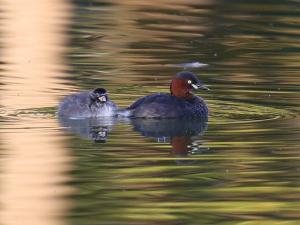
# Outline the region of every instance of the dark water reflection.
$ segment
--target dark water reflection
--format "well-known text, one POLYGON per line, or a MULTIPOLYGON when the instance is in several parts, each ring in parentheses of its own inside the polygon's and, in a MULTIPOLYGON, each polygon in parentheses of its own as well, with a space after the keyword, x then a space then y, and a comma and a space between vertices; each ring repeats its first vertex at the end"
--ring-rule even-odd
POLYGON ((300 177, 300 119, 299 115, 300 89, 300 38, 300 2, 295 0, 247 1, 200 0, 176 1, 136 1, 106 0, 42 1, 24 5, 19 1, 2 0, 0 4, 1 53, 0 66, 1 91, 0 118, 0 161, 1 199, 0 224, 175 224, 299 224, 300 177), (199 121, 155 120, 60 120, 55 113, 58 101, 67 94, 79 90, 104 87, 109 91, 110 98, 121 107, 127 106, 139 97, 157 92, 168 92, 170 79, 181 69, 178 65, 189 62, 202 62, 209 66, 188 68, 198 74, 201 80, 210 87, 211 91, 196 93, 208 101, 210 116, 208 124, 199 121))
POLYGON ((117 123, 122 123, 120 122, 128 123, 129 119, 121 119, 112 117, 102 118, 90 118, 76 119, 72 119, 65 117, 59 117, 59 121, 61 126, 64 127, 72 133, 79 135, 81 138, 94 141, 95 142, 105 143, 109 137, 109 133, 117 123))
POLYGON ((109 134, 117 124, 130 124, 133 126, 133 130, 145 137, 151 137, 157 142, 166 143, 170 143, 172 147, 172 154, 176 155, 185 156, 191 153, 202 150, 199 146, 193 146, 192 137, 201 135, 206 131, 207 127, 206 119, 200 120, 202 119, 136 119, 111 117, 105 118, 72 119, 63 117, 59 117, 60 126, 64 127, 72 133, 76 134, 82 138, 87 140, 91 140, 97 143, 106 143, 109 138, 109 134))
POLYGON ((159 119, 161 120, 153 119, 132 119, 132 123, 134 130, 142 134, 143 136, 155 138, 156 142, 165 142, 170 143, 172 147, 171 151, 173 155, 182 156, 186 156, 190 153, 195 153, 196 151, 200 151, 201 148, 197 145, 192 147, 192 137, 199 135, 204 133, 207 127, 207 123, 205 119, 192 120, 186 119, 159 119))

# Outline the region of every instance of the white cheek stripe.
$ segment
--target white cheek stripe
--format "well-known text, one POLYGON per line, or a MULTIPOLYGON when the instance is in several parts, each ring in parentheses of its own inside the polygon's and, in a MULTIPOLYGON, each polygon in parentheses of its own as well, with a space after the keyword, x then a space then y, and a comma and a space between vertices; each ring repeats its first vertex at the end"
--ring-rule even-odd
POLYGON ((199 87, 197 85, 193 84, 191 84, 194 89, 199 89, 199 87))

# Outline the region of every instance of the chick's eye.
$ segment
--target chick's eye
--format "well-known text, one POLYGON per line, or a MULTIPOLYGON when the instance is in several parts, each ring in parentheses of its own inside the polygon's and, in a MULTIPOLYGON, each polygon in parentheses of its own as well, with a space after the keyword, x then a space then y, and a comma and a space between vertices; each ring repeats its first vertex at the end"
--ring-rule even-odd
POLYGON ((192 81, 190 80, 188 80, 188 84, 192 84, 192 81))

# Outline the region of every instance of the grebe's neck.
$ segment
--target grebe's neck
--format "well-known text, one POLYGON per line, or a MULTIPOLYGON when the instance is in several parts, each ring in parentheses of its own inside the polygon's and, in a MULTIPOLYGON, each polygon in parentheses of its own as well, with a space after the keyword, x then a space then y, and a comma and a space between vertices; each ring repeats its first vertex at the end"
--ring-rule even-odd
POLYGON ((189 91, 189 87, 187 83, 184 79, 176 78, 174 78, 171 83, 170 89, 171 95, 181 98, 186 98, 184 99, 192 98, 193 96, 189 91))

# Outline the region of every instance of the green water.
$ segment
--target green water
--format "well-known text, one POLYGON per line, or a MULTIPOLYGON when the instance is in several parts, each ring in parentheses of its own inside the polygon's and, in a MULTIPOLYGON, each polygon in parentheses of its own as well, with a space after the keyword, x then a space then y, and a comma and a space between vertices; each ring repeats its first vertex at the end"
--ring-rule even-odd
MULTIPOLYGON (((65 155, 55 159, 58 163, 69 167, 57 173, 65 179, 53 182, 53 189, 62 187, 73 190, 54 197, 68 201, 66 209, 58 218, 66 224, 84 225, 89 224, 167 224, 171 225, 188 224, 300 224, 300 154, 299 150, 300 142, 300 1, 223 1, 219 0, 203 1, 85 1, 77 0, 72 2, 73 6, 68 26, 65 30, 68 39, 65 43, 64 60, 59 63, 67 65, 57 82, 66 86, 45 91, 58 100, 46 102, 44 107, 29 107, 10 111, 3 106, 1 110, 1 133, 17 134, 25 132, 40 133, 51 136, 48 142, 62 144, 65 155), (57 102, 67 93, 99 87, 104 87, 109 91, 110 99, 122 107, 128 106, 139 97, 153 93, 169 91, 169 83, 173 75, 183 69, 174 65, 196 61, 209 64, 201 68, 189 68, 212 90, 196 93, 205 99, 210 109, 210 118, 208 124, 201 121, 179 120, 140 120, 118 119, 74 121, 59 121, 55 114, 57 102)), ((2 160, 6 160, 10 147, 0 142, 2 160)), ((47 157, 42 150, 34 160, 47 157)), ((3 80, 3 90, 12 83, 3 80)), ((27 143, 35 146, 35 141, 28 138, 27 143)))

